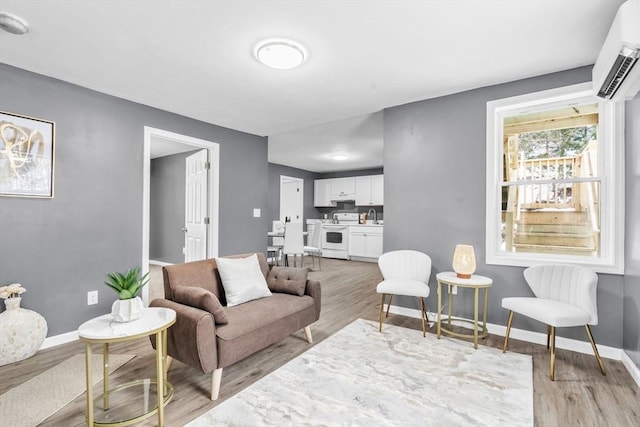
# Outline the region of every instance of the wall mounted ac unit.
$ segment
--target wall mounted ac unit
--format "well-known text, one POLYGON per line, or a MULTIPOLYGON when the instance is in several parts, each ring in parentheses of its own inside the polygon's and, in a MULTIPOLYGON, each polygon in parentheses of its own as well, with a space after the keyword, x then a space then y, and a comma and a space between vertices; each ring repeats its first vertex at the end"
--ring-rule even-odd
POLYGON ((640 89, 640 0, 629 0, 620 6, 592 71, 592 77, 594 92, 597 96, 609 100, 621 100, 633 98, 640 89))

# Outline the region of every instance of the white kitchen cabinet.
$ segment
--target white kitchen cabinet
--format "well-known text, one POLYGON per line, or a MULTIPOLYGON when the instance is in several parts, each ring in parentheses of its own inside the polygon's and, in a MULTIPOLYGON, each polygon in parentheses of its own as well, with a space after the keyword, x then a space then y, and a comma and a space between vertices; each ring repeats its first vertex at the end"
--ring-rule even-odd
POLYGON ((331 200, 339 201, 350 200, 355 200, 356 192, 356 177, 345 177, 343 178, 336 178, 330 179, 331 183, 331 192, 330 196, 331 200))
POLYGON ((355 206, 380 206, 384 205, 384 175, 373 175, 371 176, 362 176, 356 177, 356 185, 355 206))
POLYGON ((366 248, 365 235, 364 233, 350 231, 349 238, 349 256, 363 257, 366 252, 366 248))
POLYGON ((319 179, 314 181, 314 207, 331 207, 336 206, 335 200, 332 203, 331 196, 331 183, 332 179, 319 179))
POLYGON ((380 206, 384 205, 384 175, 375 175, 371 177, 371 197, 372 205, 380 205, 380 206))
POLYGON ((376 260, 383 252, 383 226, 351 226, 349 234, 349 254, 351 257, 370 258, 376 260))

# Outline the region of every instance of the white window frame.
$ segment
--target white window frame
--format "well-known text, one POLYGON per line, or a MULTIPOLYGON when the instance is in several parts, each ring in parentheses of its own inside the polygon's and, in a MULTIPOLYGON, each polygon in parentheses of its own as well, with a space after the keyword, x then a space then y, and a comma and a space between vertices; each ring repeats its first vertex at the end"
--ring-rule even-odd
POLYGON ((600 273, 624 274, 624 102, 603 101, 593 95, 592 82, 580 84, 487 102, 486 193, 486 264, 528 267, 541 264, 571 263, 589 267, 600 273), (508 252, 501 250, 501 185, 503 181, 503 118, 517 114, 522 114, 539 109, 547 109, 574 104, 599 103, 598 156, 598 169, 600 177, 601 213, 600 256, 589 257, 574 255, 544 254, 519 252, 508 252))

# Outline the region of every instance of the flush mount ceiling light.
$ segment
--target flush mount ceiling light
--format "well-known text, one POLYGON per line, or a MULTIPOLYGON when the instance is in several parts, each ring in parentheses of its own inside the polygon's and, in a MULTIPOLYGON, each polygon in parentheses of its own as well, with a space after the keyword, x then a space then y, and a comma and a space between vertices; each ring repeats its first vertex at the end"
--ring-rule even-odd
POLYGON ((333 154, 335 155, 331 155, 331 158, 338 161, 342 161, 347 160, 350 156, 347 154, 333 154))
POLYGON ((27 21, 17 16, 10 13, 4 12, 0 12, 0 28, 12 34, 21 35, 25 34, 29 32, 29 27, 27 21))
POLYGON ((261 42, 256 45, 254 52, 256 59, 265 65, 275 69, 289 69, 294 68, 300 65, 305 61, 307 56, 306 51, 299 43, 285 39, 268 39, 261 42))

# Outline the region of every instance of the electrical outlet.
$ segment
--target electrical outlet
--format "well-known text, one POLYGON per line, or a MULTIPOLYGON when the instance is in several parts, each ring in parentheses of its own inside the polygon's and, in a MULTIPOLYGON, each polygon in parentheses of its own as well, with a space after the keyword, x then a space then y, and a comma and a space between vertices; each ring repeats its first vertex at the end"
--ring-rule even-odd
POLYGON ((452 285, 454 286, 451 286, 451 292, 453 295, 457 295, 458 294, 457 290, 457 286, 456 285, 452 285))
POLYGON ((98 292, 99 291, 95 290, 87 293, 87 305, 93 305, 98 304, 98 292))

